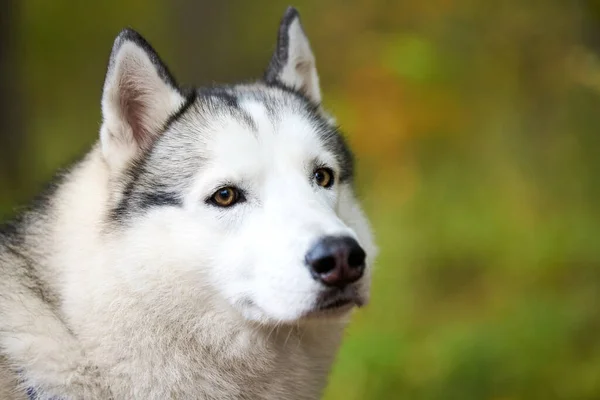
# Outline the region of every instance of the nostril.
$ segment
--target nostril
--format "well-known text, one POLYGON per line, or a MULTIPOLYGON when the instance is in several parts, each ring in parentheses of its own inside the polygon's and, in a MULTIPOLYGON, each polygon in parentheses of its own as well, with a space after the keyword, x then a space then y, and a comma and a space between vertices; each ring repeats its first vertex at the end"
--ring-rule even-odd
POLYGON ((353 248, 352 249, 348 257, 348 264, 350 268, 355 268, 363 266, 365 262, 366 254, 362 248, 358 246, 357 246, 353 248))
POLYGON ((326 256, 328 257, 323 257, 313 261, 311 264, 312 268, 316 273, 320 274, 324 274, 329 272, 335 269, 337 261, 336 261, 335 257, 331 256, 326 256))
POLYGON ((362 277, 364 271, 366 254, 355 239, 348 237, 327 236, 320 239, 308 252, 306 256, 306 263, 310 270, 312 277, 328 286, 333 286, 342 287, 357 281, 362 277))

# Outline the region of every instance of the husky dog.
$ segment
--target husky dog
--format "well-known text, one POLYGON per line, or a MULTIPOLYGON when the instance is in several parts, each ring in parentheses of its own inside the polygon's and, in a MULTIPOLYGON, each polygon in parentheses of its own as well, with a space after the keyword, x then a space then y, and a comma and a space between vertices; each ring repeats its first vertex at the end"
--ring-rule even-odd
POLYGON ((103 119, 99 141, 83 159, 61 175, 36 204, 2 229, 0 238, 0 395, 5 399, 315 399, 320 397, 351 309, 368 301, 370 274, 375 248, 367 221, 353 194, 353 157, 331 118, 323 111, 315 60, 295 9, 289 8, 282 19, 275 51, 263 79, 255 83, 188 90, 180 88, 151 46, 137 33, 127 28, 114 41, 101 101, 103 119))

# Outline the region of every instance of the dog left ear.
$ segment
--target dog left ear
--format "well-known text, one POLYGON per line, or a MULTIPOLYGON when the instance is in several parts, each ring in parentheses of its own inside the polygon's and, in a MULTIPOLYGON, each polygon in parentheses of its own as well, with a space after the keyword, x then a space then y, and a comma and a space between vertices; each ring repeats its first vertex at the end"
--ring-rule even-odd
POLYGON ((103 90, 102 104, 103 124, 101 130, 101 143, 104 157, 112 169, 119 169, 147 151, 161 134, 168 119, 181 108, 185 101, 174 79, 155 51, 143 37, 131 29, 125 29, 119 34, 114 43, 103 90))
POLYGON ((315 61, 308 39, 302 27, 298 11, 294 7, 289 7, 286 11, 281 21, 278 34, 277 46, 265 74, 265 81, 268 83, 281 83, 293 89, 298 90, 305 95, 316 104, 320 104, 321 100, 321 95, 315 61))

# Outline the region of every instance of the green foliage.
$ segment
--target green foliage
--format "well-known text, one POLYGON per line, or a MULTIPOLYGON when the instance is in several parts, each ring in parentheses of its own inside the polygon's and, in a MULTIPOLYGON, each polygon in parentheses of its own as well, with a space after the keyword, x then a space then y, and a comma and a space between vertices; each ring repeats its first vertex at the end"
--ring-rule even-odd
POLYGON ((437 69, 440 65, 440 61, 432 44, 421 36, 399 35, 388 45, 388 49, 384 52, 383 63, 402 78, 419 83, 429 81, 439 73, 437 69))

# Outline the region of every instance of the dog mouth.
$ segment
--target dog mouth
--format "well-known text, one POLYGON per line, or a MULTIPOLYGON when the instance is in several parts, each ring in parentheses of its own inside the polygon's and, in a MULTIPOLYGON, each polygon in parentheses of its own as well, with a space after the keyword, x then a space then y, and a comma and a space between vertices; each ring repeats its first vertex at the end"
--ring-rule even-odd
POLYGON ((339 308, 347 306, 352 304, 355 302, 351 299, 347 298, 339 298, 321 305, 317 308, 320 310, 330 310, 339 308))
POLYGON ((364 305, 364 301, 354 288, 350 290, 336 290, 325 293, 321 296, 313 310, 310 314, 315 315, 335 315, 344 313, 355 307, 360 307, 364 305))

